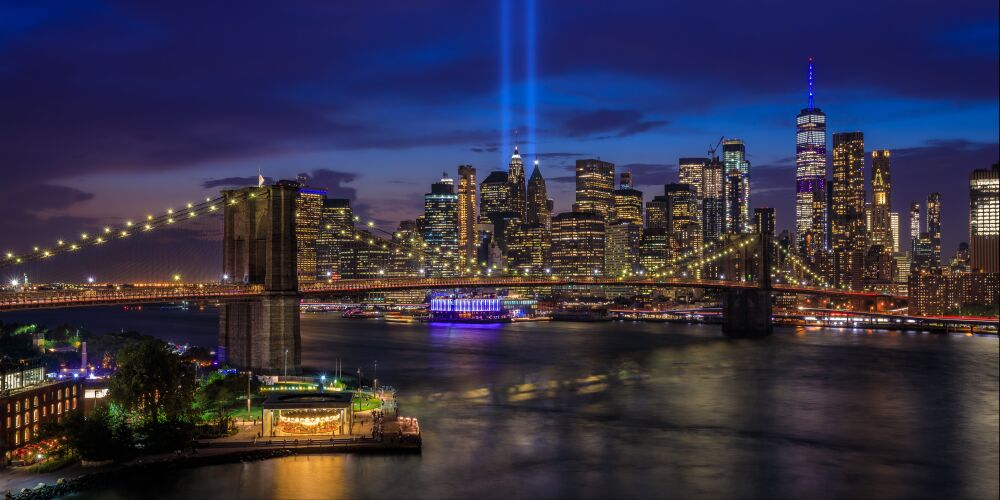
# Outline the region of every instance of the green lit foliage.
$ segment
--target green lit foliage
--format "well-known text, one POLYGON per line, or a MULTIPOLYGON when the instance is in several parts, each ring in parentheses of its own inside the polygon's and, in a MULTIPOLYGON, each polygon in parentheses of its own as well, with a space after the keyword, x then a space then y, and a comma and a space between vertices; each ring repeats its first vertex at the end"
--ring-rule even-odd
POLYGON ((195 384, 193 366, 174 354, 164 342, 154 339, 146 338, 126 345, 117 352, 116 359, 118 368, 110 380, 110 400, 121 407, 135 424, 147 426, 184 420, 192 415, 195 384))
POLYGON ((202 420, 215 421, 220 432, 226 429, 229 419, 227 410, 233 405, 239 392, 240 381, 236 375, 229 376, 214 372, 201 382, 195 397, 195 406, 201 413, 202 420))
POLYGON ((62 433, 65 437, 67 445, 75 451, 82 459, 96 461, 121 458, 129 455, 133 449, 133 436, 120 411, 115 411, 109 404, 101 404, 96 407, 90 415, 84 416, 83 411, 75 411, 69 414, 61 425, 62 433))

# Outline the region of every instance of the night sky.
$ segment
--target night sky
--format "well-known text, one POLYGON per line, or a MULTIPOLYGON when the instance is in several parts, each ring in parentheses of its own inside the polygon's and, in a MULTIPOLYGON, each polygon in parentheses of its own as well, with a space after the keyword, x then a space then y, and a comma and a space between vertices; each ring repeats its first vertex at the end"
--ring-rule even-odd
MULTIPOLYGON (((794 117, 806 103, 806 60, 816 58, 816 105, 828 114, 828 132, 862 130, 867 149, 892 148, 893 204, 907 228, 906 206, 936 190, 943 193, 944 253, 948 257, 968 233, 968 173, 998 161, 998 7, 996 1, 668 2, 509 0, 505 2, 367 1, 363 2, 0 2, 0 249, 22 251, 91 229, 216 194, 223 186, 254 182, 258 171, 275 180, 305 173, 336 197, 349 197, 360 214, 389 226, 422 213, 422 196, 444 170, 454 177, 458 164, 473 164, 482 177, 506 164, 514 128, 527 159, 538 156, 558 212, 571 209, 574 159, 596 155, 632 171, 647 200, 677 179, 677 158, 701 155, 722 136, 744 138, 751 163, 752 205, 777 207, 779 229, 793 225, 794 117)), ((158 236, 194 256, 211 248, 216 231, 210 223, 158 236)), ((218 259, 191 257, 184 272, 205 276, 218 271, 218 259)), ((159 259, 162 246, 148 244, 140 251, 159 259)))

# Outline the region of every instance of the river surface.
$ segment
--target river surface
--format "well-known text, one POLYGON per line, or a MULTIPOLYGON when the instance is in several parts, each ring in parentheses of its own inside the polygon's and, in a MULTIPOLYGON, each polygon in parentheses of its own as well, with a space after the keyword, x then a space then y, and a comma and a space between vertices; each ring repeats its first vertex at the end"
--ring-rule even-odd
MULTIPOLYGON (((425 443, 420 456, 311 455, 190 469, 124 479, 78 496, 82 498, 555 498, 572 497, 597 498, 996 498, 1000 473, 997 337, 844 330, 778 329, 773 337, 758 341, 726 340, 717 326, 652 323, 521 323, 504 325, 392 324, 319 313, 302 316, 303 364, 312 369, 332 371, 336 358, 344 359, 345 371, 371 373, 377 360, 377 378, 400 389, 401 413, 419 417, 425 443)), ((134 329, 173 341, 213 346, 217 317, 214 311, 162 311, 147 309, 141 312, 85 309, 0 315, 0 320, 76 324, 95 331, 134 329)))

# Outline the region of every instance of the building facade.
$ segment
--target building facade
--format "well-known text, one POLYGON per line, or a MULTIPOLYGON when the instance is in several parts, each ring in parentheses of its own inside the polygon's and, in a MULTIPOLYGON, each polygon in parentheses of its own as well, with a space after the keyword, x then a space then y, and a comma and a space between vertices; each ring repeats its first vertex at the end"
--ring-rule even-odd
POLYGON ((320 223, 316 246, 317 260, 317 279, 322 280, 336 279, 342 275, 340 257, 343 247, 354 238, 355 230, 355 222, 353 212, 348 199, 325 199, 322 206, 320 223))
POLYGON ((55 381, 46 379, 44 367, 40 359, 20 360, 0 359, 0 465, 6 465, 17 459, 18 454, 17 450, 28 444, 38 440, 41 427, 47 423, 61 421, 69 412, 83 408, 84 387, 82 379, 72 378, 55 381))
POLYGON ((702 198, 701 202, 703 237, 703 241, 712 241, 720 237, 725 231, 725 212, 726 208, 725 201, 726 199, 724 165, 717 157, 706 162, 703 172, 702 183, 702 198))
POLYGON ((826 140, 826 115, 822 110, 814 107, 813 79, 814 73, 813 61, 810 57, 808 68, 808 107, 801 110, 796 119, 796 188, 795 223, 797 247, 800 254, 810 259, 819 251, 827 247, 826 234, 827 217, 825 200, 826 196, 827 145, 826 140))
POLYGON ((614 163, 593 159, 576 160, 576 202, 574 206, 574 211, 586 212, 590 211, 599 214, 602 219, 608 219, 613 203, 615 168, 614 163))
POLYGON ((476 225, 478 221, 477 204, 477 189, 476 170, 470 165, 459 165, 458 170, 457 186, 458 206, 458 224, 459 246, 462 260, 469 263, 476 261, 476 225))
POLYGON ((484 218, 490 219, 496 214, 503 212, 509 212, 513 210, 511 185, 508 181, 508 173, 500 171, 492 171, 484 180, 480 185, 480 221, 484 218))
POLYGON ((552 221, 551 268, 554 275, 561 277, 588 277, 604 275, 605 217, 595 211, 576 211, 557 214, 552 221))
POLYGON ((990 170, 982 169, 974 170, 970 175, 970 236, 969 242, 970 264, 972 269, 995 275, 1000 273, 1000 164, 994 164, 990 170))
POLYGON ((545 181, 541 173, 538 161, 534 161, 534 168, 527 185, 525 222, 529 224, 542 224, 547 230, 551 230, 551 212, 549 206, 545 181))
POLYGON ((454 181, 445 173, 439 182, 432 184, 431 192, 425 194, 424 203, 424 212, 425 226, 423 230, 423 239, 427 244, 428 262, 426 266, 427 276, 438 277, 457 276, 458 257, 459 251, 458 240, 458 197, 454 191, 454 181))
POLYGON ((927 199, 927 233, 930 238, 932 247, 932 260, 934 268, 940 266, 942 261, 941 238, 941 194, 936 192, 929 195, 927 199))
POLYGON ((641 226, 643 221, 643 192, 634 189, 631 172, 623 172, 621 175, 621 181, 618 188, 613 193, 613 202, 610 220, 611 223, 624 223, 633 224, 641 226))
POLYGON ((299 283, 304 284, 314 283, 317 278, 317 240, 319 232, 323 202, 328 192, 324 189, 318 189, 301 187, 296 201, 295 224, 296 245, 297 253, 297 271, 299 283))
POLYGON ((833 256, 833 285, 839 287, 848 287, 854 290, 860 290, 866 247, 864 208, 865 204, 864 169, 864 137, 862 132, 850 132, 833 134, 833 185, 831 223, 831 248, 833 256))
POLYGON ((631 222, 618 222, 608 224, 606 229, 605 262, 605 275, 614 277, 631 275, 636 269, 639 263, 639 250, 642 233, 642 226, 631 222))
POLYGON ((890 150, 873 150, 872 155, 871 188, 872 186, 871 219, 868 233, 870 245, 880 245, 887 251, 891 251, 894 247, 891 214, 891 189, 890 150))
POLYGON ((508 181, 511 186, 510 202, 512 211, 519 213, 522 220, 524 220, 526 207, 526 177, 524 164, 518 150, 516 145, 508 166, 508 181))
POLYGON ((738 185, 732 186, 727 186, 727 216, 729 228, 736 228, 735 232, 747 233, 751 231, 750 206, 751 181, 750 176, 750 163, 746 158, 746 148, 744 142, 739 139, 729 139, 722 142, 723 161, 727 175, 727 182, 731 184, 735 182, 734 172, 738 172, 738 185))
POLYGON ((523 224, 519 225, 509 244, 506 267, 514 274, 529 276, 543 276, 549 265, 550 255, 550 241, 548 231, 544 225, 536 223, 534 224, 523 224))

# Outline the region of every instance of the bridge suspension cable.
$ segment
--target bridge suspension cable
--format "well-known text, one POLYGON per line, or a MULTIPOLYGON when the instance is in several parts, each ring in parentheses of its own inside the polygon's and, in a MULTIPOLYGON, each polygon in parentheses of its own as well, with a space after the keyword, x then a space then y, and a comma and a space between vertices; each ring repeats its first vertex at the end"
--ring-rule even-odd
MULTIPOLYGON (((140 219, 129 220, 118 226, 108 225, 95 232, 82 232, 78 238, 70 240, 58 239, 53 246, 35 245, 30 252, 18 254, 8 250, 0 262, 0 268, 14 266, 33 261, 46 260, 61 254, 74 253, 85 249, 101 246, 116 240, 123 240, 138 234, 147 233, 163 227, 192 220, 201 215, 209 215, 221 212, 225 202, 221 195, 198 203, 187 203, 176 210, 171 208, 160 214, 149 214, 140 219)), ((229 203, 233 204, 239 202, 239 197, 230 197, 229 203)))
POLYGON ((824 288, 833 288, 828 281, 811 269, 811 267, 804 263, 795 255, 789 252, 780 246, 777 246, 779 252, 783 256, 796 267, 818 283, 824 288))

